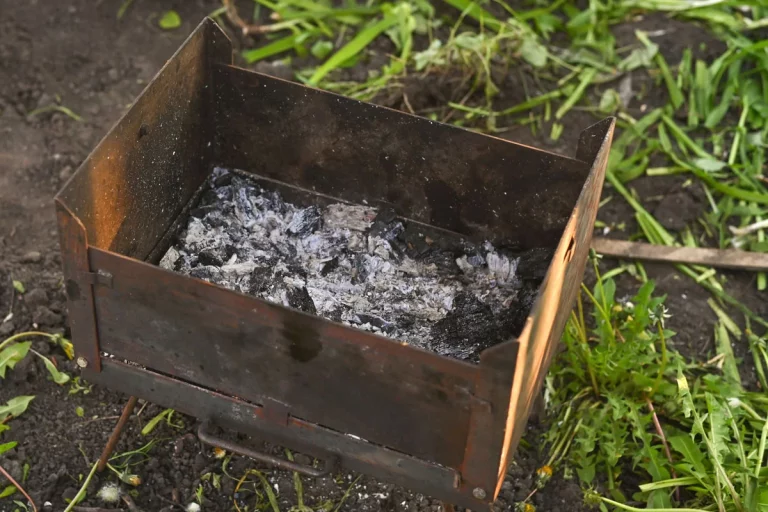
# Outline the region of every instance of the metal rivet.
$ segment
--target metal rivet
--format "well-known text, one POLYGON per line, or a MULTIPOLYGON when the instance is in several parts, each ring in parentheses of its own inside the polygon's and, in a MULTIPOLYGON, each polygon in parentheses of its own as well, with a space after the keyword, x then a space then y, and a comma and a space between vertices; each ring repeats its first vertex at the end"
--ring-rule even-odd
POLYGON ((88 365, 88 361, 83 357, 81 356, 76 359, 76 364, 81 368, 86 368, 88 365))
POLYGON ((485 490, 481 488, 478 487, 473 490, 473 495, 476 499, 481 500, 485 499, 487 495, 485 490))

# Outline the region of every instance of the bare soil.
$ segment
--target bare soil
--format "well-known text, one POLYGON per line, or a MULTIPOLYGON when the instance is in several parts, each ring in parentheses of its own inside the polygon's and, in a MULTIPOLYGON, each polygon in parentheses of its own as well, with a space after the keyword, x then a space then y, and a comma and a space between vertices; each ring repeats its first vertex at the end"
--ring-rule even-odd
MULTIPOLYGON (((65 302, 52 197, 202 17, 220 6, 218 0, 135 1, 120 21, 116 15, 122 0, 39 0, 24 2, 0 0, 0 257, 0 319, 12 310, 13 319, 0 325, 0 339, 32 328, 67 333, 65 302), (173 7, 184 21, 180 29, 167 33, 156 27, 159 14, 173 7), (57 112, 28 117, 27 112, 54 104, 58 100, 83 118, 79 122, 57 112), (27 293, 12 300, 11 279, 23 282, 27 293)), ((11 430, 3 434, 2 441, 18 440, 18 447, 1 457, 0 464, 19 480, 25 464, 30 466, 24 486, 42 510, 63 510, 98 456, 127 398, 102 388, 70 393, 70 386, 59 387, 47 379, 45 368, 34 358, 21 363, 0 382, 0 404, 18 395, 36 395, 27 412, 9 423, 11 430)), ((131 419, 116 452, 134 450, 157 437, 151 456, 133 469, 143 479, 133 498, 144 511, 173 510, 191 502, 200 484, 204 490, 203 510, 233 510, 233 498, 242 506, 255 503, 253 484, 234 492, 236 481, 224 475, 217 490, 209 473, 223 475, 222 463, 195 438, 196 419, 184 417, 181 429, 162 424, 149 436, 141 436, 141 428, 162 408, 150 404, 131 419)), ((669 294, 670 327, 678 332, 674 346, 689 356, 705 359, 713 355, 713 314, 706 303, 710 294, 666 265, 646 265, 650 276, 657 280, 659 292, 669 294)), ((439 511, 443 506, 435 500, 362 476, 350 491, 341 511, 439 511)), ((703 207, 694 187, 683 188, 681 179, 639 179, 632 184, 662 219, 673 223, 694 218, 703 207)), ((535 470, 543 464, 534 418, 527 446, 520 449, 494 509, 508 511, 533 490, 535 470)), ((634 29, 671 29, 661 48, 672 64, 686 46, 715 48, 716 43, 698 27, 655 17, 617 29, 617 37, 631 37, 634 29)), ((558 141, 533 136, 527 127, 518 127, 503 135, 511 139, 567 154, 574 154, 579 130, 597 120, 591 114, 576 110, 565 120, 566 132, 558 141)), ((579 484, 556 475, 547 487, 531 499, 538 509, 552 512, 582 510, 579 484)), ((324 479, 303 479, 305 503, 315 509, 328 500, 338 503, 357 476, 343 472, 324 479)), ((265 470, 278 493, 282 511, 297 503, 291 474, 263 468, 249 460, 235 457, 227 467, 227 473, 239 479, 249 467, 265 470)), ((728 273, 728 290, 756 312, 768 317, 768 301, 755 290, 753 273, 728 273)), ((636 230, 630 208, 609 189, 604 194, 616 196, 600 212, 599 218, 613 228, 611 236, 626 237, 636 230)), ((444 76, 407 84, 416 110, 444 100, 453 82, 444 76)), ((516 72, 503 80, 503 99, 513 105, 524 97, 516 72)), ((55 359, 61 369, 77 376, 77 367, 58 350, 41 341, 34 347, 55 359)), ((652 104, 663 97, 646 77, 638 76, 635 84, 645 83, 647 97, 630 104, 630 113, 639 113, 642 103, 652 104)), ((113 473, 104 473, 93 480, 84 506, 102 506, 94 495, 103 482, 117 480, 113 473)), ((620 293, 632 294, 639 284, 626 275, 619 279, 620 293)), ((0 500, 0 510, 12 510, 15 496, 0 500)), ((747 346, 736 345, 737 356, 747 356, 747 346)))

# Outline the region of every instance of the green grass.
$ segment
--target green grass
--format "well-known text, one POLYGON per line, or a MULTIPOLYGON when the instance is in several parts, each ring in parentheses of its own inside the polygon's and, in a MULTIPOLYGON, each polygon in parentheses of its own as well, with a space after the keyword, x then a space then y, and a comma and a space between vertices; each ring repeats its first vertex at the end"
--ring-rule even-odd
MULTIPOLYGON (((647 281, 633 298, 617 300, 614 280, 600 277, 592 290, 584 289, 585 304, 580 300, 567 325, 563 339, 566 350, 555 360, 546 381, 548 407, 553 417, 551 428, 545 437, 550 455, 547 469, 539 472, 541 488, 554 467, 575 475, 585 488, 585 499, 604 508, 608 505, 625 510, 723 510, 760 511, 768 508, 768 468, 765 464, 765 439, 768 434, 768 397, 763 393, 743 390, 738 366, 728 336, 743 336, 737 325, 713 302, 720 320, 717 326, 718 355, 709 365, 687 360, 667 345, 676 334, 664 327, 669 314, 664 305, 664 296, 654 296, 654 283, 647 281), (622 480, 628 468, 647 482, 625 496, 622 480), (604 489, 604 495, 595 494, 596 486, 604 489)), ((755 363, 765 364, 764 346, 767 340, 753 335, 755 363)))

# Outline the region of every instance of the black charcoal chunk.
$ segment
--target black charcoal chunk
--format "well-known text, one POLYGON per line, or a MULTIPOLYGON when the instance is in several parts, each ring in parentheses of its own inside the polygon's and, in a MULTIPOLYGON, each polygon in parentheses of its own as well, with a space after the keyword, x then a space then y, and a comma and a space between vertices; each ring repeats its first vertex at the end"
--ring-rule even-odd
POLYGON ((387 224, 380 224, 374 223, 370 231, 371 236, 379 237, 390 242, 398 238, 398 237, 405 232, 405 228, 401 221, 393 221, 387 224))
POLYGON ((201 197, 198 207, 204 207, 214 205, 221 199, 220 190, 213 190, 209 189, 204 192, 201 197))
POLYGON ((204 219, 205 224, 212 228, 224 227, 228 225, 229 223, 226 217, 219 211, 214 211, 207 214, 204 219))
POLYGON ((455 254, 447 251, 439 250, 435 250, 433 251, 429 251, 423 258, 424 263, 429 264, 433 264, 442 272, 452 274, 458 273, 460 270, 456 262, 456 258, 455 254))
POLYGON ((330 260, 324 263, 320 271, 321 276, 326 276, 335 270, 339 267, 339 257, 335 257, 330 260))
POLYGON ((217 207, 212 204, 208 204, 210 205, 201 206, 194 208, 190 210, 190 215, 197 218, 202 219, 208 214, 216 211, 217 207))
POLYGON ((537 295, 539 286, 537 282, 530 281, 522 284, 522 287, 518 291, 516 299, 512 301, 503 309, 497 314, 500 334, 505 337, 514 337, 519 336, 525 326, 529 314, 537 295))
POLYGON ((287 271, 282 271, 277 273, 277 276, 281 278, 284 277, 298 277, 306 279, 308 275, 307 270, 298 265, 294 263, 292 263, 287 266, 287 271))
POLYGON ((214 266, 207 266, 198 266, 190 270, 190 275, 195 278, 202 279, 208 281, 213 281, 217 279, 220 273, 220 269, 214 266))
POLYGON ((251 273, 248 293, 252 295, 258 295, 268 290, 272 282, 273 270, 269 267, 257 267, 251 273))
POLYGON ((417 258, 427 253, 431 248, 426 239, 426 237, 421 231, 419 227, 411 224, 409 224, 399 238, 406 246, 406 254, 412 258, 417 258))
POLYGON ((390 207, 385 207, 380 209, 374 219, 374 223, 371 229, 378 224, 381 225, 386 225, 391 223, 397 219, 397 215, 394 209, 390 207))
POLYGON ((227 171, 224 171, 217 176, 213 177, 212 183, 214 187, 222 187, 232 184, 233 174, 227 171))
POLYGON ((220 267, 224 264, 224 260, 220 256, 216 250, 212 249, 204 249, 198 253, 198 262, 202 265, 207 266, 211 266, 220 267))
POLYGON ((461 359, 470 359, 486 348, 495 344, 499 338, 499 329, 490 307, 479 300, 474 294, 467 292, 461 292, 454 298, 453 307, 446 317, 437 321, 432 328, 430 344, 432 349, 440 354, 455 357, 461 359))
POLYGON ((317 312, 315 305, 305 286, 300 288, 290 288, 286 293, 289 306, 307 313, 316 314, 317 312))
POLYGON ((523 253, 516 255, 520 258, 517 267, 517 273, 521 278, 528 279, 544 279, 554 254, 554 249, 544 248, 533 248, 523 253))
POLYGON ((303 238, 308 235, 319 229, 322 223, 322 216, 319 209, 315 206, 312 206, 295 212, 287 229, 288 232, 303 238))

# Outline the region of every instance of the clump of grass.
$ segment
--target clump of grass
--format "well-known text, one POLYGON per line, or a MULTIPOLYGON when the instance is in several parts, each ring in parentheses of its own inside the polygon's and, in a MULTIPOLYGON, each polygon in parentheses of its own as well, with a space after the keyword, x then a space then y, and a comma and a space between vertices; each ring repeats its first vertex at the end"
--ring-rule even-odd
MULTIPOLYGON (((614 281, 598 277, 594 290, 584 289, 588 307, 579 302, 568 323, 563 338, 565 350, 554 362, 546 382, 549 409, 553 416, 552 427, 545 436, 551 454, 547 470, 539 473, 540 480, 547 480, 553 466, 574 472, 584 487, 587 498, 594 502, 596 486, 603 490, 599 504, 625 510, 704 510, 757 510, 768 503, 768 471, 765 464, 765 445, 768 432, 768 399, 762 394, 743 390, 734 356, 728 345, 710 364, 689 363, 666 343, 676 334, 664 327, 668 316, 663 297, 653 297, 654 283, 646 282, 632 299, 617 299, 614 281), (625 495, 622 483, 628 470, 648 481, 625 495)), ((723 319, 719 325, 724 332, 734 328, 732 321, 723 319)))

